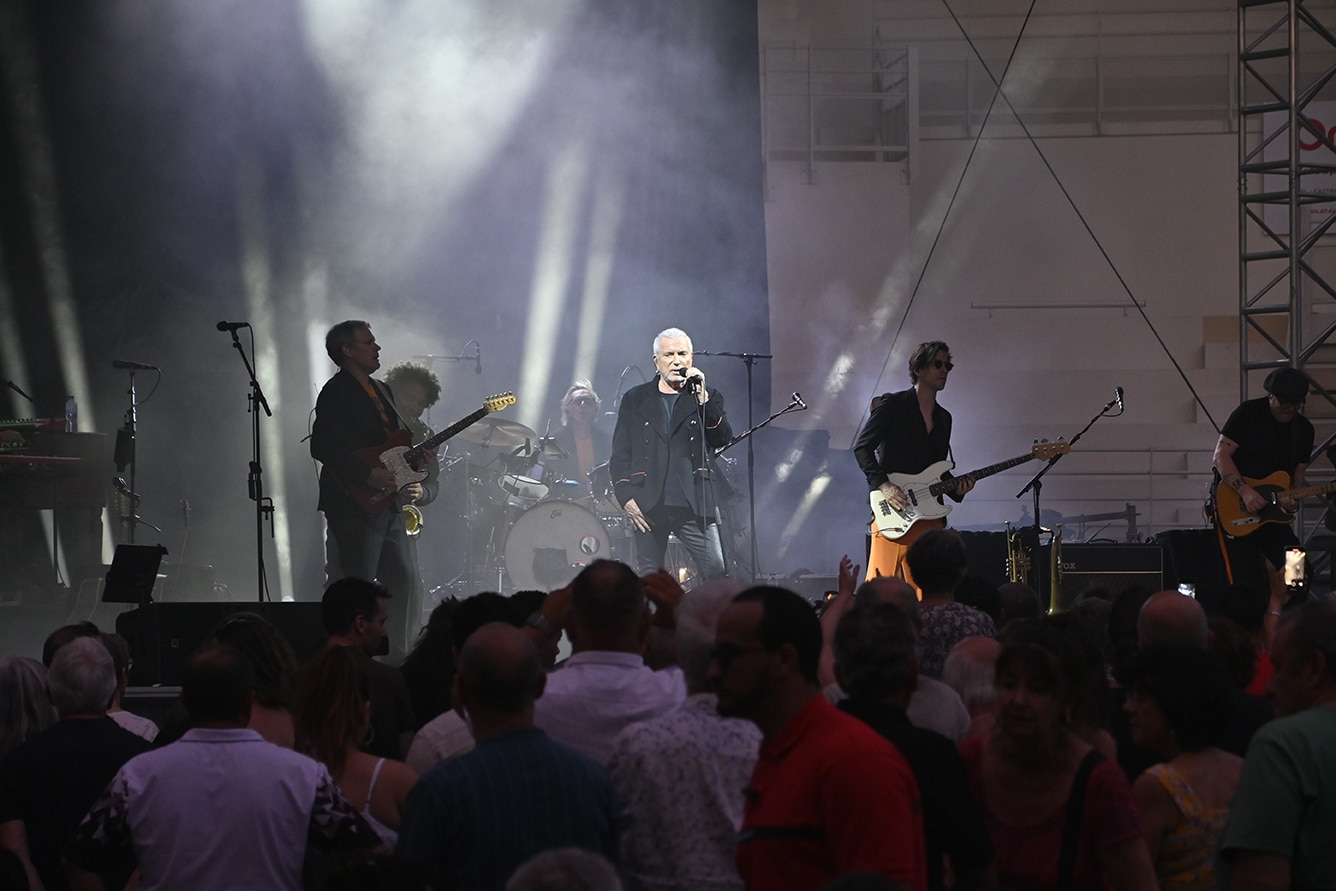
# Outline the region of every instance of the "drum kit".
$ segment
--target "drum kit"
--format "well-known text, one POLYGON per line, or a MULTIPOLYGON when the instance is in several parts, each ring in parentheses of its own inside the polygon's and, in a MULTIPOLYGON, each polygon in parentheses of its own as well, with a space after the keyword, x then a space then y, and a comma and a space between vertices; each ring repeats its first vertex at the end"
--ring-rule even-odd
MULTIPOLYGON (((524 424, 490 415, 457 434, 443 463, 441 504, 454 504, 465 541, 461 543, 448 534, 442 544, 457 551, 464 565, 451 567, 456 577, 444 586, 466 595, 489 589, 503 592, 531 589, 554 590, 567 584, 585 565, 604 557, 634 564, 632 527, 614 499, 607 464, 600 465, 584 480, 570 478, 575 460, 550 437, 542 437, 524 424)), ((419 547, 432 548, 425 540, 419 547)))

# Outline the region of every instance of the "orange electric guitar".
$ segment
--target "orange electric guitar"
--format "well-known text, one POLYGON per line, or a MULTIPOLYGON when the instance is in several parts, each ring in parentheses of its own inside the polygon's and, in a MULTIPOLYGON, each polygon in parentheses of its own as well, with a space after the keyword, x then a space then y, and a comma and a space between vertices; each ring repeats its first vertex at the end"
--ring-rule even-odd
POLYGON ((1248 535, 1267 523, 1290 523, 1295 516, 1280 506, 1279 499, 1286 496, 1295 499, 1336 492, 1336 482, 1293 489, 1288 488, 1292 478, 1283 471, 1278 471, 1266 477, 1256 480, 1244 477, 1244 481, 1265 498, 1267 503, 1259 512, 1248 512, 1238 493, 1222 479, 1216 486, 1216 510, 1222 531, 1236 537, 1248 535))
POLYGON ((427 478, 427 471, 418 469, 424 454, 475 423, 487 414, 501 410, 516 403, 516 398, 511 391, 486 398, 481 408, 420 443, 411 445, 411 432, 402 428, 396 431, 383 443, 354 451, 354 456, 371 467, 382 466, 394 473, 395 483, 393 487, 377 489, 365 485, 348 487, 349 493, 363 510, 369 513, 376 513, 386 509, 394 504, 394 497, 403 487, 427 478))

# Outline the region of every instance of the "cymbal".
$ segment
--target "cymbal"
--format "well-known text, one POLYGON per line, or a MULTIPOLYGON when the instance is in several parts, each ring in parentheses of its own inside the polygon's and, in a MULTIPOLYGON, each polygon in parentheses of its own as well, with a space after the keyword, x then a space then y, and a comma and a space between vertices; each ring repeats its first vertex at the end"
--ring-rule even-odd
POLYGON ((557 459, 565 459, 570 456, 558 445, 553 436, 546 436, 539 439, 537 445, 545 457, 557 459))
POLYGON ((534 430, 520 423, 492 416, 487 416, 456 434, 458 439, 485 446, 502 447, 523 446, 528 442, 534 442, 539 438, 534 430))

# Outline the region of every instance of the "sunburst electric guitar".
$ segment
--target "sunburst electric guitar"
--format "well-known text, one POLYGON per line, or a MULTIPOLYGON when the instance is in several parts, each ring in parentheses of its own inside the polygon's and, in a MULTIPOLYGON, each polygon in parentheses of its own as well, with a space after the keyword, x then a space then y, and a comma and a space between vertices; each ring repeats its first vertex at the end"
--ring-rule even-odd
POLYGON ((1228 484, 1222 480, 1216 486, 1216 510, 1222 530, 1229 535, 1237 537, 1247 535, 1269 523, 1290 523, 1295 516, 1280 506, 1279 501, 1283 496, 1297 499, 1324 494, 1336 491, 1336 482, 1293 489, 1288 488, 1292 478, 1282 470, 1261 479, 1251 479, 1244 476, 1244 481, 1265 498, 1268 503, 1258 512, 1250 512, 1244 507, 1241 496, 1228 484))
MULTIPOLYGON (((941 518, 950 512, 952 506, 944 501, 943 496, 956 490, 960 477, 947 477, 954 466, 953 461, 943 460, 933 464, 918 474, 889 474, 889 481, 904 491, 908 503, 904 510, 896 510, 879 490, 870 492, 870 505, 879 534, 888 540, 897 540, 904 536, 918 520, 941 518)), ((1032 460, 1048 460, 1070 451, 1070 444, 1064 441, 1035 443, 1028 453, 972 471, 968 475, 978 480, 1032 460)))
POLYGON ((487 414, 501 410, 516 403, 516 398, 511 391, 486 398, 482 407, 436 434, 416 445, 412 444, 410 431, 402 428, 396 431, 380 445, 359 449, 352 454, 369 467, 383 466, 394 474, 395 486, 384 489, 376 489, 370 486, 349 486, 349 492, 363 510, 369 513, 378 513, 394 504, 394 496, 405 486, 426 479, 426 469, 418 469, 424 454, 478 421, 487 414))

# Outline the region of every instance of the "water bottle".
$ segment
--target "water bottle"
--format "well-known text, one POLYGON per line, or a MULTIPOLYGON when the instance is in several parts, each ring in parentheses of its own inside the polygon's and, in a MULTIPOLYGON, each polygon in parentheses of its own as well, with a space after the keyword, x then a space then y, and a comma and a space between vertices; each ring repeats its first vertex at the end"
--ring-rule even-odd
POLYGON ((74 433, 78 432, 78 412, 77 405, 74 395, 67 396, 65 407, 65 411, 64 428, 66 433, 74 433))

